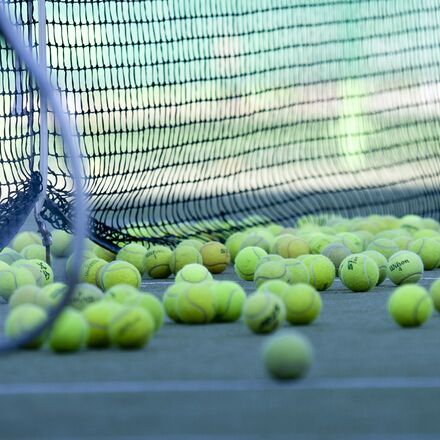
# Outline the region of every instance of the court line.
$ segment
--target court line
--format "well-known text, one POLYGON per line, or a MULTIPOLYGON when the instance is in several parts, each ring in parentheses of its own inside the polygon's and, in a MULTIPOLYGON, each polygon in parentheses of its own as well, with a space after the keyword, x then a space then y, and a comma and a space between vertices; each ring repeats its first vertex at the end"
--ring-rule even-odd
POLYGON ((284 383, 268 380, 187 380, 139 381, 68 382, 24 383, 0 384, 0 396, 39 395, 76 395, 99 394, 121 394, 164 393, 236 392, 249 391, 261 392, 266 391, 290 391, 301 390, 305 391, 322 390, 380 390, 403 389, 440 389, 440 377, 426 377, 422 378, 398 377, 381 378, 377 377, 366 377, 362 378, 323 378, 307 379, 296 382, 284 383))

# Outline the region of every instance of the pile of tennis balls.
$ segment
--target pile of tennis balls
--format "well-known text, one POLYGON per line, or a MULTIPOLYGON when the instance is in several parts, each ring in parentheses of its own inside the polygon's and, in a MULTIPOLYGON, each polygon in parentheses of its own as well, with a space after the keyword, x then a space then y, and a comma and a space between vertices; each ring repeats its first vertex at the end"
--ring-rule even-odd
MULTIPOLYGON (((397 287, 388 300, 388 313, 401 326, 418 326, 428 321, 434 308, 440 311, 440 280, 433 283, 429 292, 418 284, 425 272, 440 267, 440 224, 434 219, 411 215, 401 217, 372 215, 368 217, 345 218, 334 215, 300 217, 293 225, 285 226, 254 217, 246 219, 229 234, 200 234, 199 238, 184 239, 175 248, 138 242, 122 245, 116 253, 88 241, 80 271, 81 284, 77 288, 70 306, 63 312, 47 335, 42 335, 30 345, 37 348, 46 343, 56 352, 79 350, 83 347, 100 348, 114 346, 125 348, 142 348, 162 326, 165 313, 170 321, 181 324, 206 324, 242 320, 251 332, 263 335, 273 333, 288 324, 295 326, 311 324, 319 319, 322 309, 322 295, 333 286, 337 278, 342 284, 344 293, 374 291, 387 279, 397 287), (165 279, 173 277, 173 282, 165 287, 161 302, 152 294, 140 292, 142 278, 165 279), (249 283, 254 292, 247 295, 236 279, 216 280, 216 276, 232 265, 238 278, 249 283), (263 222, 265 226, 251 226, 253 222, 263 222)), ((45 250, 37 233, 21 232, 0 254, 0 296, 8 302, 11 310, 5 324, 6 333, 13 338, 44 321, 50 308, 58 304, 66 290, 66 285, 55 280, 51 267, 45 263, 45 250)), ((298 333, 281 331, 270 337, 264 345, 263 355, 267 369, 274 377, 286 379, 300 377, 306 373, 312 362, 313 350, 308 341, 298 333)), ((55 258, 66 257, 66 273, 72 269, 71 236, 63 231, 54 231, 51 252, 55 258)))

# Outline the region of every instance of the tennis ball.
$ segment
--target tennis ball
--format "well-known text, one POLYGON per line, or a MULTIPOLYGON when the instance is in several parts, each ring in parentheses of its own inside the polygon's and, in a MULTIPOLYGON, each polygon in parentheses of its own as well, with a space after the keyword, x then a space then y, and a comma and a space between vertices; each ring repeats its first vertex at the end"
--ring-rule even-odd
POLYGON ((400 250, 400 249, 393 240, 388 239, 384 238, 379 238, 374 240, 368 245, 367 250, 374 250, 380 253, 386 257, 387 259, 392 255, 400 250))
POLYGON ((16 252, 20 252, 27 246, 31 244, 37 244, 41 245, 42 243, 41 237, 37 234, 38 233, 27 231, 23 231, 25 232, 18 233, 15 237, 12 242, 12 247, 16 252))
MULTIPOLYGON (((23 336, 45 322, 47 318, 47 314, 43 308, 33 304, 21 304, 10 311, 6 318, 5 325, 5 335, 12 340, 15 340, 23 336)), ((41 347, 45 339, 45 333, 44 331, 31 341, 24 345, 23 348, 37 348, 41 347)))
POLYGON ((352 254, 362 252, 364 249, 363 242, 361 238, 355 234, 353 233, 348 232, 344 233, 337 233, 336 237, 340 243, 350 250, 352 254))
POLYGON ((246 236, 242 242, 240 248, 240 250, 242 250, 249 247, 257 247, 264 250, 265 252, 269 252, 272 240, 268 240, 265 236, 261 235, 261 233, 251 233, 246 236))
POLYGON ((225 243, 225 245, 228 249, 230 254, 231 260, 231 262, 234 262, 236 256, 240 250, 241 249, 241 245, 245 238, 246 238, 246 234, 242 232, 236 232, 228 237, 225 243))
POLYGON ((313 352, 310 344, 306 338, 298 333, 294 332, 283 332, 269 338, 265 343, 263 347, 262 355, 265 367, 269 374, 274 378, 280 380, 290 380, 297 379, 304 376, 310 368, 313 358, 313 352))
POLYGON ((254 274, 257 266, 261 258, 268 254, 262 249, 258 247, 248 247, 241 250, 236 256, 234 268, 237 275, 241 278, 248 281, 252 281, 254 278, 254 274))
POLYGON ((127 262, 118 260, 107 264, 101 268, 98 274, 98 285, 105 291, 118 284, 127 284, 139 289, 141 284, 141 275, 135 266, 127 262))
POLYGON ((30 303, 31 304, 39 305, 39 297, 41 294, 41 290, 38 286, 34 285, 26 285, 21 287, 20 287, 14 291, 10 298, 9 302, 9 306, 11 309, 17 307, 18 305, 30 303))
POLYGON ((36 259, 44 261, 46 260, 46 249, 43 245, 35 244, 31 244, 22 249, 21 254, 25 259, 36 259))
POLYGON ((70 253, 72 249, 72 245, 73 237, 72 235, 63 230, 54 230, 52 233, 52 238, 51 253, 56 257, 62 258, 63 257, 67 257, 70 253))
POLYGON ((321 252, 324 248, 332 243, 334 243, 336 239, 332 236, 325 234, 320 233, 316 234, 313 234, 309 240, 308 239, 308 243, 310 248, 310 253, 315 254, 320 254, 321 252))
POLYGON ((255 333, 269 333, 274 331, 281 325, 285 318, 285 307, 283 301, 278 297, 269 293, 263 293, 257 292, 248 297, 245 302, 243 309, 243 316, 245 324, 255 333))
POLYGON ((35 280, 36 285, 42 287, 49 284, 53 282, 54 278, 53 272, 51 267, 44 261, 36 259, 27 260, 23 259, 22 260, 18 260, 11 265, 14 267, 21 267, 26 269, 31 272, 35 280))
POLYGON ((200 253, 202 257, 203 264, 210 272, 215 274, 222 273, 226 268, 229 264, 231 260, 229 250, 223 244, 219 242, 212 241, 203 245, 200 249, 200 253))
POLYGON ((438 238, 439 234, 438 231, 435 231, 431 229, 420 229, 413 234, 413 240, 415 240, 421 238, 438 238))
POLYGON ((176 311, 178 316, 184 323, 191 324, 202 324, 211 322, 216 317, 216 299, 210 288, 210 283, 188 284, 182 284, 182 289, 176 300, 176 311))
POLYGON ((285 260, 284 258, 276 254, 268 254, 259 259, 259 260, 257 264, 256 269, 257 270, 259 266, 267 262, 284 262, 285 260))
POLYGON ((122 306, 117 312, 113 314, 109 324, 109 333, 111 342, 121 348, 126 349, 136 349, 141 348, 146 345, 154 334, 155 327, 154 320, 150 313, 142 307, 136 306, 122 306))
POLYGON ((361 240, 363 249, 366 249, 369 244, 374 240, 374 235, 370 232, 363 230, 357 230, 353 232, 360 240, 361 240))
POLYGON ((412 233, 422 228, 423 222, 422 218, 420 216, 416 215, 408 214, 410 215, 406 215, 400 219, 399 223, 401 228, 403 228, 411 232, 412 233))
MULTIPOLYGON (((70 276, 72 273, 73 268, 73 264, 75 256, 73 253, 72 255, 68 257, 66 261, 65 268, 66 274, 70 276)), ((84 252, 81 260, 82 264, 86 261, 90 259, 97 259, 101 261, 104 261, 104 263, 108 263, 105 260, 99 259, 96 256, 94 252, 88 250, 84 252)))
POLYGON ((122 306, 118 303, 111 301, 98 301, 100 302, 93 303, 86 307, 82 312, 84 317, 88 323, 89 327, 89 331, 86 343, 88 347, 99 348, 108 347, 110 344, 109 329, 109 323, 113 316, 122 306))
POLYGON ((147 250, 146 257, 145 271, 150 278, 157 279, 163 279, 168 278, 171 273, 170 264, 171 259, 173 252, 168 248, 164 246, 153 246, 147 250))
POLYGON ((378 285, 380 285, 385 279, 387 275, 388 267, 388 262, 384 255, 376 251, 370 250, 368 250, 363 252, 364 255, 366 255, 374 260, 378 267, 379 271, 379 278, 377 284, 378 285))
POLYGON ((308 324, 314 321, 319 315, 321 311, 322 305, 321 297, 314 287, 307 284, 296 284, 289 287, 282 297, 286 310, 286 320, 292 324, 308 324))
POLYGON ((6 247, 0 253, 0 261, 10 265, 12 265, 14 262, 23 258, 21 254, 10 248, 6 247))
POLYGON ((150 313, 154 321, 154 331, 156 332, 162 327, 164 319, 164 309, 161 303, 157 297, 149 293, 143 292, 138 294, 136 298, 130 298, 126 303, 126 305, 135 306, 139 306, 141 307, 150 313))
POLYGON ((53 325, 48 338, 50 348, 55 352, 64 353, 77 351, 82 348, 88 338, 89 326, 87 321, 80 312, 70 308, 66 308, 62 312, 56 319, 53 325))
POLYGON ((231 281, 220 281, 212 285, 211 290, 215 298, 216 306, 216 313, 215 320, 221 322, 233 322, 239 319, 241 315, 243 306, 246 299, 246 294, 239 284, 231 281))
POLYGON ((419 255, 423 262, 425 270, 430 270, 434 269, 438 267, 440 263, 440 242, 437 241, 431 238, 420 238, 410 243, 407 250, 414 252, 419 255))
POLYGON ((195 263, 189 264, 184 267, 176 274, 175 280, 176 284, 178 282, 199 283, 207 281, 212 281, 213 279, 211 274, 205 266, 195 263))
POLYGON ((83 262, 80 268, 79 276, 80 280, 86 283, 98 285, 100 280, 99 276, 100 270, 108 264, 105 260, 95 257, 87 260, 83 262))
POLYGON ((433 300, 433 304, 436 310, 440 312, 440 279, 437 279, 437 280, 433 282, 430 288, 430 292, 432 300, 433 300))
POLYGON ((199 251, 192 247, 188 246, 178 246, 172 253, 169 264, 170 269, 172 273, 176 274, 185 266, 192 263, 203 264, 203 260, 201 255, 199 251))
POLYGON ((352 251, 344 245, 340 243, 332 243, 327 246, 323 249, 321 253, 325 256, 331 260, 335 267, 336 274, 338 274, 340 263, 347 257, 352 254, 352 251))
POLYGON ((432 218, 423 218, 421 222, 423 227, 429 229, 433 230, 438 231, 440 230, 440 225, 438 221, 432 218))
POLYGON ((39 297, 39 305, 44 308, 47 309, 57 306, 61 301, 64 297, 68 290, 68 286, 65 284, 60 282, 56 282, 45 286, 41 288, 41 294, 39 297))
POLYGON ((281 280, 269 280, 263 284, 258 288, 257 293, 270 293, 275 295, 282 299, 285 293, 289 288, 289 284, 281 280))
POLYGON ((98 245, 97 245, 94 250, 96 257, 100 258, 108 262, 110 262, 114 261, 116 257, 115 253, 105 248, 98 245))
POLYGON ((9 301, 9 299, 15 290, 20 287, 27 285, 36 285, 34 277, 31 272, 26 269, 21 267, 17 267, 9 266, 5 263, 1 263, 0 268, 0 296, 7 301, 9 301))
POLYGON ((322 255, 314 255, 307 258, 303 258, 302 261, 308 269, 310 276, 310 284, 319 291, 327 290, 333 284, 336 274, 335 267, 330 259, 322 255))
POLYGON ((305 283, 310 283, 310 274, 308 269, 306 265, 302 261, 297 258, 288 258, 283 261, 286 268, 290 273, 290 284, 305 283))
POLYGON ((89 305, 93 303, 97 302, 104 298, 104 294, 99 288, 92 284, 86 283, 81 283, 76 286, 75 291, 71 300, 71 306, 79 310, 83 310, 89 305))
POLYGON ((400 251, 391 256, 388 261, 388 276, 393 283, 397 285, 403 284, 416 283, 419 281, 423 274, 423 261, 418 255, 413 252, 408 251, 400 251))
POLYGON ((174 284, 169 287, 165 292, 163 298, 163 304, 165 312, 170 319, 176 322, 182 322, 177 312, 176 307, 176 302, 178 297, 183 290, 182 282, 178 284, 174 284))
POLYGON ((277 279, 290 283, 291 281, 291 274, 283 262, 270 261, 257 266, 254 276, 254 281, 257 288, 261 286, 264 283, 270 280, 277 279))
POLYGON ((413 238, 409 236, 401 236, 394 238, 392 241, 402 250, 407 250, 410 244, 413 240, 413 238))
POLYGON ((425 288, 413 284, 409 284, 397 288, 390 297, 388 303, 388 311, 392 318, 400 325, 404 327, 419 326, 428 320, 431 316, 433 308, 432 299, 425 288))
POLYGON ((200 251, 201 248, 204 244, 204 242, 200 240, 194 239, 185 239, 187 240, 182 240, 178 245, 177 247, 182 246, 188 246, 192 247, 198 251, 200 251))
POLYGON ((124 304, 135 298, 140 294, 139 290, 135 287, 131 285, 121 283, 113 286, 106 291, 103 299, 106 301, 112 301, 116 302, 120 304, 124 304))
POLYGON ((267 225, 266 224, 266 229, 274 236, 279 235, 284 228, 284 226, 280 224, 275 223, 271 223, 267 225))
POLYGON ((131 264, 137 268, 141 275, 146 271, 146 257, 147 251, 145 247, 139 244, 135 243, 129 243, 120 249, 116 257, 117 260, 125 261, 131 264))
POLYGON ((379 277, 379 268, 373 259, 364 254, 353 254, 343 260, 339 268, 340 278, 344 285, 349 289, 355 292, 364 292, 370 290, 377 285, 379 277))
POLYGON ((271 253, 277 254, 285 258, 295 258, 300 255, 309 254, 310 250, 309 244, 302 238, 292 235, 288 234, 284 234, 276 237, 270 249, 271 253))

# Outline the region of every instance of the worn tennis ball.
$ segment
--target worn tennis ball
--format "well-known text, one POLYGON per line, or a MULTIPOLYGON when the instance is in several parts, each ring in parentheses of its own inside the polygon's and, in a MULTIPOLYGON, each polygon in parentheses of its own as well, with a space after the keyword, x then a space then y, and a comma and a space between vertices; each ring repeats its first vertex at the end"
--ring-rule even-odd
POLYGON ((74 352, 80 350, 84 345, 88 339, 89 325, 87 321, 81 313, 81 312, 71 308, 65 308, 62 312, 56 319, 50 331, 48 340, 49 346, 54 352, 63 353, 74 352))
POLYGON ((403 250, 405 251, 400 251, 391 256, 388 261, 388 269, 387 273, 390 280, 397 285, 413 283, 417 283, 422 277, 424 268, 422 259, 414 252, 403 250))
POLYGON ((269 280, 260 286, 257 290, 258 293, 270 293, 275 295, 282 299, 285 293, 288 289, 289 288, 289 284, 284 281, 280 280, 269 280))
POLYGON ((89 331, 86 343, 88 347, 101 348, 110 346, 109 327, 110 321, 114 314, 122 307, 120 304, 113 301, 98 301, 100 302, 93 303, 86 307, 82 312, 84 317, 88 323, 89 327, 89 331))
POLYGON ((335 267, 336 273, 337 275, 339 272, 339 267, 342 261, 347 257, 352 254, 351 250, 341 243, 332 243, 327 246, 323 249, 321 253, 325 256, 331 260, 335 267))
POLYGON ((157 279, 164 279, 169 277, 171 273, 170 264, 171 258, 173 254, 172 250, 165 246, 157 245, 159 246, 154 246, 148 249, 146 255, 146 259, 145 272, 150 278, 157 279))
POLYGON ((367 250, 362 253, 373 259, 376 263, 379 269, 379 278, 377 284, 378 285, 380 285, 386 278, 388 270, 388 262, 384 255, 376 251, 372 250, 367 250))
POLYGON ((254 278, 255 271, 260 259, 268 254, 262 249, 258 247, 248 247, 241 250, 236 256, 234 268, 237 275, 241 278, 248 281, 252 281, 254 278))
POLYGON ((194 264, 189 264, 185 266, 176 274, 175 280, 176 284, 178 282, 199 283, 214 280, 211 274, 207 268, 201 264, 193 263, 194 264))
MULTIPOLYGON (((11 310, 8 314, 5 321, 5 335, 12 340, 15 340, 23 336, 45 322, 47 318, 47 314, 45 310, 34 304, 21 304, 11 310)), ((43 345, 46 335, 44 331, 31 341, 21 347, 32 349, 41 347, 43 345)))
POLYGON ((95 285, 87 283, 81 283, 76 286, 73 296, 71 300, 71 306, 79 310, 83 310, 89 305, 93 303, 97 302, 103 299, 104 295, 102 291, 95 285))
POLYGON ((433 304, 436 310, 440 312, 440 279, 437 279, 437 280, 433 282, 430 288, 430 292, 432 300, 433 300, 433 304))
POLYGON ((183 290, 183 283, 178 283, 170 286, 165 292, 163 298, 163 304, 166 315, 172 320, 176 322, 182 322, 177 312, 176 307, 176 302, 178 297, 183 290))
POLYGON ((276 237, 270 249, 271 253, 277 254, 285 258, 295 258, 300 255, 309 254, 310 250, 309 244, 303 238, 289 234, 284 234, 276 237))
POLYGON ((305 283, 310 283, 310 274, 308 269, 306 265, 302 261, 297 258, 288 258, 283 260, 283 263, 288 271, 290 272, 290 284, 305 283))
POLYGON ((203 265, 212 273, 216 274, 221 273, 226 269, 229 264, 231 260, 230 254, 228 248, 219 242, 212 241, 203 245, 200 249, 200 253, 203 261, 203 265))
POLYGON ((176 274, 185 266, 192 263, 203 264, 203 260, 201 255, 199 251, 192 247, 188 246, 178 246, 172 253, 169 264, 170 269, 172 273, 176 274))
POLYGON ((267 262, 284 262, 285 260, 284 258, 276 254, 268 254, 259 259, 259 260, 257 264, 256 269, 257 270, 259 266, 267 262))
POLYGON ((154 321, 154 331, 157 332, 162 327, 164 319, 164 310, 163 306, 161 302, 157 297, 152 294, 145 292, 143 292, 138 294, 136 298, 130 298, 126 303, 126 305, 139 306, 143 308, 148 311, 151 315, 154 321))
POLYGON ((116 302, 120 304, 124 304, 135 298, 140 294, 139 289, 131 285, 120 283, 122 284, 117 284, 108 289, 105 293, 103 299, 105 301, 112 301, 116 302))
POLYGON ((196 239, 188 239, 180 241, 177 247, 182 246, 189 246, 194 248, 198 251, 200 251, 201 248, 204 244, 204 242, 200 240, 196 239))
POLYGON ((309 324, 315 320, 320 314, 322 307, 321 297, 314 287, 307 284, 296 284, 289 287, 282 297, 282 299, 286 308, 286 318, 289 323, 297 325, 309 324))
POLYGON ((11 245, 13 249, 17 252, 21 252, 25 247, 31 244, 37 244, 41 245, 42 243, 41 237, 36 233, 34 232, 29 231, 25 231, 17 234, 13 240, 11 245))
POLYGON ((20 252, 23 258, 28 259, 36 259, 44 261, 46 260, 46 249, 47 248, 42 245, 38 244, 31 244, 27 246, 20 252))
POLYGON ((54 275, 52 269, 45 261, 36 259, 32 259, 28 260, 22 259, 23 260, 18 260, 11 265, 14 267, 21 267, 26 269, 31 272, 35 280, 36 285, 42 287, 51 283, 54 281, 54 275))
POLYGON ((241 315, 243 306, 246 299, 246 294, 239 284, 231 281, 220 281, 212 285, 211 290, 215 298, 216 304, 216 313, 215 320, 221 322, 233 322, 239 319, 241 315))
POLYGON ((246 238, 246 234, 242 232, 236 232, 228 237, 225 243, 225 245, 228 249, 230 254, 231 260, 231 262, 234 262, 237 255, 241 248, 241 245, 245 238, 246 238))
POLYGON ((108 262, 110 262, 114 261, 116 257, 116 253, 113 252, 105 248, 98 245, 97 245, 94 250, 96 256, 108 262))
POLYGON ((261 264, 259 264, 255 271, 254 278, 255 283, 257 288, 267 281, 275 279, 281 280, 290 283, 291 281, 291 274, 289 270, 283 262, 271 261, 261 264))
POLYGON ((49 284, 41 288, 41 294, 39 297, 39 305, 45 309, 49 309, 54 307, 58 305, 64 297, 68 290, 68 286, 64 283, 60 282, 54 282, 56 283, 49 284))
POLYGON ((394 241, 390 239, 382 238, 378 238, 374 240, 368 245, 367 250, 374 250, 380 253, 386 257, 387 259, 392 255, 397 252, 401 250, 400 249, 394 241))
POLYGON ((23 258, 23 256, 19 253, 15 251, 15 250, 8 247, 5 247, 0 253, 0 261, 8 264, 11 265, 16 261, 17 261, 23 258))
POLYGON ((330 259, 322 255, 313 255, 307 258, 303 258, 300 260, 304 263, 308 270, 310 275, 310 279, 309 283, 319 291, 322 291, 330 288, 334 281, 336 274, 335 266, 330 259))
POLYGON ((431 298, 426 289, 420 286, 412 284, 408 284, 397 288, 390 297, 388 303, 388 311, 392 318, 401 326, 406 327, 418 326, 424 323, 431 317, 433 309, 433 303, 431 298))
POLYGON ((22 304, 32 304, 39 305, 39 298, 41 294, 41 288, 35 285, 25 285, 20 287, 14 291, 9 300, 9 306, 11 309, 16 307, 22 304))
POLYGON ((66 257, 69 255, 72 249, 73 236, 65 231, 63 230, 54 230, 52 233, 52 239, 51 252, 54 256, 59 258, 66 257))
POLYGON ((139 244, 135 243, 129 243, 120 249, 116 257, 117 260, 125 261, 131 264, 137 268, 141 275, 146 271, 146 259, 147 249, 143 246, 139 244))
POLYGON ((280 380, 294 380, 302 377, 307 373, 311 366, 313 359, 313 350, 308 340, 303 336, 296 332, 288 331, 290 332, 281 332, 273 336, 266 340, 263 346, 262 355, 264 364, 267 371, 273 378, 280 380))
POLYGON ((420 238, 410 243, 407 250, 414 252, 419 255, 423 262, 425 270, 432 270, 438 267, 440 263, 440 242, 437 241, 431 238, 420 238))
POLYGON ((285 319, 285 307, 283 301, 277 296, 270 293, 264 293, 258 292, 251 295, 247 298, 243 307, 243 319, 248 328, 255 333, 270 333, 274 331, 282 324, 285 319))
POLYGON ((20 267, 16 267, 10 266, 2 262, 0 265, 0 296, 8 302, 11 296, 17 288, 27 285, 36 285, 35 279, 31 272, 24 268, 20 267))
POLYGON ((194 284, 182 283, 182 289, 177 298, 175 306, 178 317, 185 323, 190 324, 204 324, 213 321, 216 315, 216 299, 211 289, 211 283, 202 283, 194 284))
POLYGON ((373 259, 364 254, 353 254, 343 260, 339 268, 340 278, 344 285, 349 289, 355 292, 366 292, 376 286, 379 278, 379 268, 373 259))
POLYGON ((98 275, 98 285, 105 291, 118 284, 127 284, 139 289, 141 284, 141 275, 135 266, 127 262, 118 260, 107 264, 100 269, 98 275))
POLYGON ((109 325, 109 334, 111 343, 123 349, 138 349, 144 347, 153 336, 155 328, 154 319, 148 311, 139 306, 130 306, 124 305, 111 317, 109 325))

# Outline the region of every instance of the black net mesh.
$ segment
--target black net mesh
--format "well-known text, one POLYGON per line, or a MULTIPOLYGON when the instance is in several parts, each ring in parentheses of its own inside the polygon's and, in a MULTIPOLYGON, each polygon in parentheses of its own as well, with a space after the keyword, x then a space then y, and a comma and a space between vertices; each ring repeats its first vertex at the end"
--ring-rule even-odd
MULTIPOLYGON (((251 215, 250 224, 272 220, 287 223, 305 213, 334 212, 344 215, 362 215, 374 212, 402 215, 409 212, 439 217, 439 170, 440 4, 433 0, 332 0, 313 2, 278 0, 180 0, 158 1, 60 0, 47 2, 47 57, 53 81, 59 86, 80 137, 91 211, 91 230, 96 240, 108 246, 140 237, 153 241, 165 241, 206 231, 216 236, 235 227, 237 221, 251 215)), ((56 127, 49 125, 50 175, 46 218, 59 227, 69 228, 71 217, 72 181, 56 127)), ((9 135, 15 157, 28 161, 30 131, 24 123, 20 136, 9 135)), ((13 59, 1 57, 2 75, 15 74, 13 59)), ((2 95, 9 101, 17 96, 14 82, 2 95)), ((11 124, 10 105, 0 123, 11 124)), ((15 163, 2 154, 3 169, 15 163)), ((25 166, 18 175, 26 178, 25 166)))

